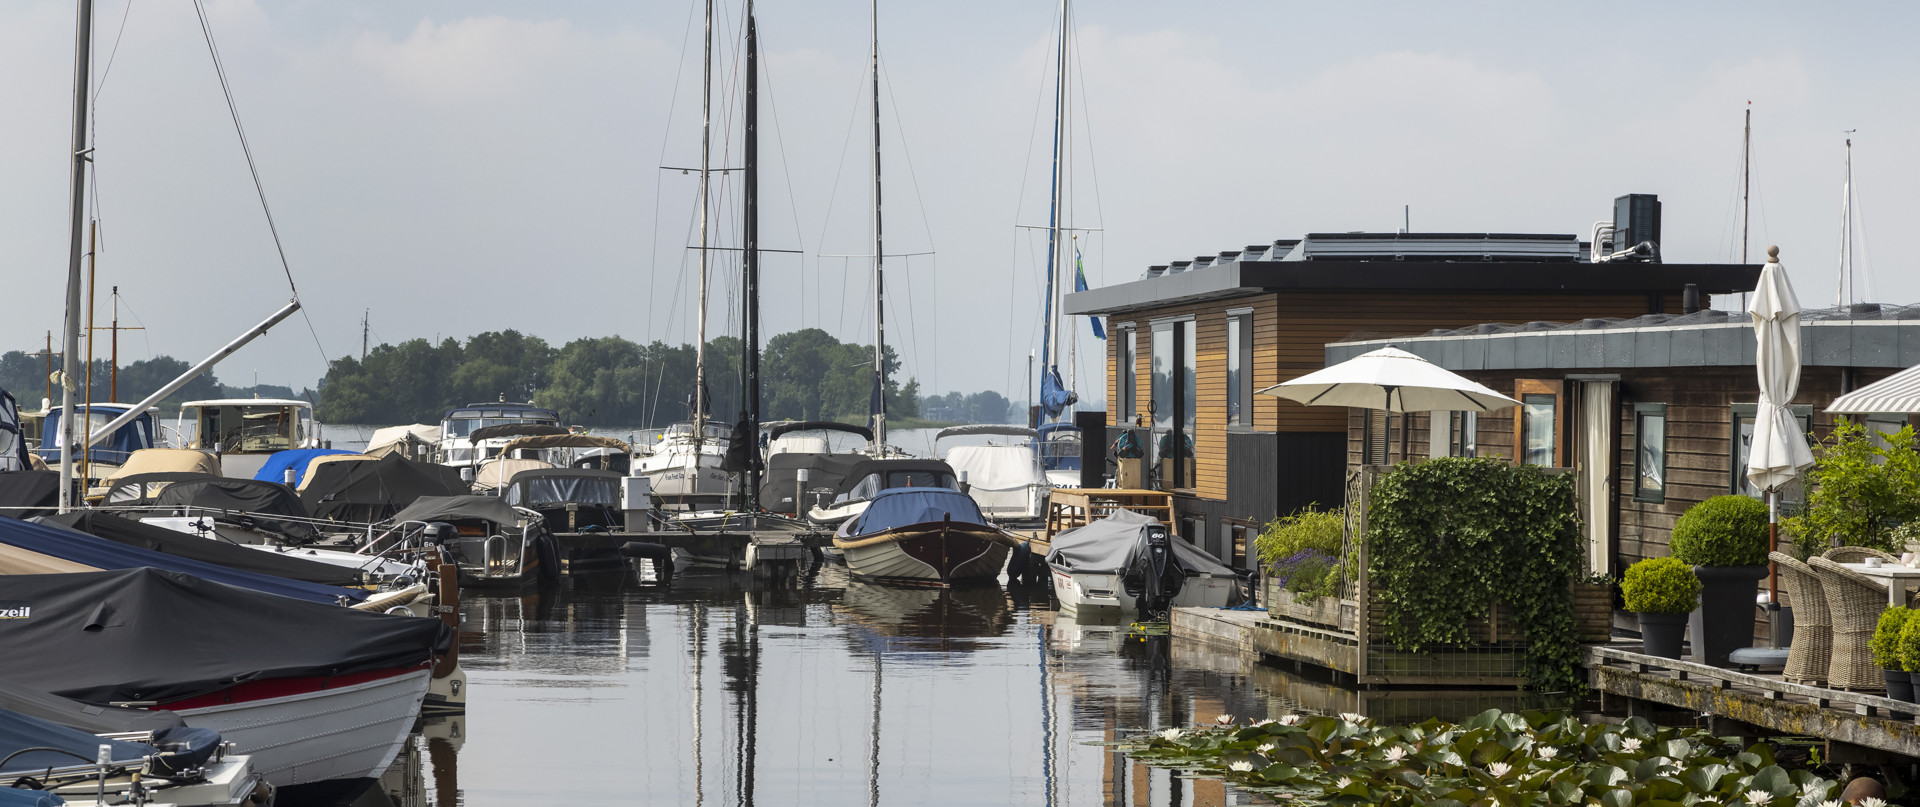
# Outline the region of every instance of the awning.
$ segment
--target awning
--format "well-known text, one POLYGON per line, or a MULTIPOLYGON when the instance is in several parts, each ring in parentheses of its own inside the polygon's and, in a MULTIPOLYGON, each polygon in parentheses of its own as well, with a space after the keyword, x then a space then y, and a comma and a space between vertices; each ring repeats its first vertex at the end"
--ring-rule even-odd
POLYGON ((1841 414, 1909 414, 1920 413, 1920 366, 1915 366, 1836 398, 1827 408, 1827 412, 1841 414))

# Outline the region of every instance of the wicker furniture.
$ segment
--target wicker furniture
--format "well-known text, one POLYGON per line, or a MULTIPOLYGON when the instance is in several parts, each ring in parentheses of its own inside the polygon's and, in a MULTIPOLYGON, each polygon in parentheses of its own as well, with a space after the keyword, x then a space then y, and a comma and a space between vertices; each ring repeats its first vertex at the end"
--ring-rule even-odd
POLYGON ((1781 584, 1793 609, 1794 631, 1783 676, 1787 681, 1805 684, 1823 684, 1826 680, 1832 654, 1832 623, 1825 593, 1815 572, 1804 563, 1784 553, 1774 552, 1768 556, 1777 566, 1781 584))
POLYGON ((1830 549, 1823 553, 1820 557, 1839 563, 1859 563, 1870 557, 1875 557, 1890 563, 1897 562, 1899 558, 1886 552, 1866 547, 1852 546, 1844 546, 1830 549))
POLYGON ((1827 558, 1810 558, 1808 564, 1813 570, 1826 596, 1831 622, 1832 652, 1827 675, 1828 686, 1837 689, 1860 691, 1883 690, 1885 685, 1879 669, 1873 662, 1868 647, 1879 617, 1887 606, 1887 588, 1827 558))

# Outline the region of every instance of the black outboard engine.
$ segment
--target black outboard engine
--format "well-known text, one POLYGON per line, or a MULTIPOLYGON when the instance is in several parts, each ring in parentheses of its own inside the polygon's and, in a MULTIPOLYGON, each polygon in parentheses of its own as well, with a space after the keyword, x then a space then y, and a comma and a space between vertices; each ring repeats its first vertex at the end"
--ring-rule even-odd
POLYGON ((1122 575, 1122 586, 1127 595, 1135 598, 1143 620, 1165 616, 1170 610, 1172 601, 1181 591, 1185 576, 1174 559, 1170 533, 1165 526, 1153 525, 1145 529, 1141 546, 1122 575))
POLYGON ((430 522, 422 529, 421 538, 427 544, 440 547, 449 559, 463 558, 459 545, 459 536, 458 531, 452 524, 444 522, 430 522))

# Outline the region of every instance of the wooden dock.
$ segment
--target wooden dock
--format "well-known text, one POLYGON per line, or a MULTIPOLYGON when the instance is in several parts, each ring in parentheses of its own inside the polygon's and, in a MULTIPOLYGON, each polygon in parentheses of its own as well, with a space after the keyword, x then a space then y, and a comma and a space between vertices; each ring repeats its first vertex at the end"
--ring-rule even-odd
POLYGON ((830 543, 832 536, 829 532, 774 529, 718 531, 581 532, 555 533, 554 538, 565 569, 572 570, 603 570, 609 560, 625 563, 619 554, 620 548, 631 542, 654 544, 672 549, 680 549, 702 557, 720 559, 730 570, 747 570, 769 565, 797 565, 817 553, 819 547, 830 543))
POLYGON ((1517 688, 1524 683, 1517 673, 1525 652, 1523 648, 1501 647, 1446 649, 1433 652, 1405 653, 1377 644, 1363 644, 1358 634, 1279 618, 1265 611, 1229 611, 1224 609, 1176 607, 1170 620, 1174 637, 1196 639, 1236 649, 1256 658, 1296 662, 1323 668, 1348 677, 1354 684, 1387 686, 1496 687, 1517 688))

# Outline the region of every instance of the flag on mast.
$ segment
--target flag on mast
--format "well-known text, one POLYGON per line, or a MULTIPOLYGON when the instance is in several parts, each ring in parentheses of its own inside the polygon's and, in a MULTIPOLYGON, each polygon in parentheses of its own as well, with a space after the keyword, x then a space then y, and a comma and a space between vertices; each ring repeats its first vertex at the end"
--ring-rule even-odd
MULTIPOLYGON (((1087 291, 1089 287, 1084 275, 1084 268, 1080 251, 1076 244, 1075 251, 1075 265, 1076 273, 1074 291, 1079 292, 1087 291)), ((1088 317, 1095 337, 1102 340, 1106 339, 1105 330, 1098 316, 1088 317)))

